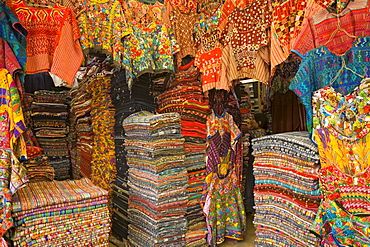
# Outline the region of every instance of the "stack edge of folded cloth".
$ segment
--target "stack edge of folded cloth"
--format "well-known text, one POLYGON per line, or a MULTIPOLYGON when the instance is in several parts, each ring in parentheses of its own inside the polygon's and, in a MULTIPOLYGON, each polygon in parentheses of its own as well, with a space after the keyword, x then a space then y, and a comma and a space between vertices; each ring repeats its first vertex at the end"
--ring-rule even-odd
POLYGON ((129 167, 128 179, 129 191, 129 203, 128 216, 129 220, 128 237, 129 244, 133 246, 148 247, 156 247, 185 246, 185 236, 187 228, 187 223, 185 216, 187 205, 187 172, 184 166, 184 140, 181 134, 181 121, 178 113, 155 114, 145 111, 132 114, 123 121, 123 126, 126 134, 125 145, 125 149, 127 153, 127 163, 129 167))
POLYGON ((50 165, 54 168, 56 180, 70 179, 70 171, 71 167, 69 151, 67 143, 68 123, 68 106, 67 93, 63 91, 58 92, 54 91, 41 90, 35 92, 31 108, 32 113, 31 114, 33 125, 33 130, 38 141, 43 150, 44 154, 48 156, 50 160, 50 165))
POLYGON ((184 162, 188 175, 188 202, 186 216, 188 228, 186 235, 186 246, 206 246, 206 236, 207 230, 206 223, 200 203, 205 176, 206 130, 206 120, 210 110, 208 100, 204 97, 199 77, 200 73, 194 66, 192 61, 189 64, 179 67, 179 71, 175 76, 174 80, 170 83, 168 89, 161 94, 157 96, 158 113, 166 113, 175 112, 179 114, 181 118, 181 132, 185 139, 184 145, 185 151, 185 158, 184 162))
POLYGON ((12 216, 15 223, 15 228, 12 237, 15 246, 66 246, 75 247, 79 246, 83 247, 88 246, 108 246, 109 242, 110 224, 110 217, 107 202, 107 191, 95 186, 87 177, 79 180, 73 180, 29 183, 26 187, 19 189, 13 198, 13 211, 12 216))
POLYGON ((309 230, 317 212, 321 197, 319 190, 318 174, 317 174, 319 158, 316 146, 311 141, 307 132, 290 132, 258 138, 252 140, 253 154, 255 158, 253 165, 255 180, 255 186, 254 190, 255 198, 255 215, 254 222, 256 229, 256 235, 255 246, 317 246, 319 240, 309 230))
POLYGON ((35 158, 29 159, 23 162, 22 162, 25 167, 27 171, 27 176, 30 182, 46 181, 50 181, 54 180, 54 169, 49 163, 49 158, 45 155, 40 155, 36 157, 35 158))
MULTIPOLYGON (((135 78, 129 89, 129 84, 127 79, 126 81, 126 70, 121 70, 116 72, 112 75, 111 86, 111 95, 112 103, 115 108, 115 121, 114 130, 115 134, 114 139, 115 144, 116 162, 117 175, 114 182, 112 183, 113 189, 113 198, 112 231, 112 235, 120 241, 127 239, 128 229, 128 186, 127 182, 128 170, 128 166, 126 160, 124 145, 125 133, 122 125, 122 121, 131 114, 142 110, 146 110, 151 112, 155 112, 156 106, 154 102, 152 87, 152 75, 148 73, 145 73, 137 78, 135 78)), ((157 89, 160 90, 161 86, 157 89)))

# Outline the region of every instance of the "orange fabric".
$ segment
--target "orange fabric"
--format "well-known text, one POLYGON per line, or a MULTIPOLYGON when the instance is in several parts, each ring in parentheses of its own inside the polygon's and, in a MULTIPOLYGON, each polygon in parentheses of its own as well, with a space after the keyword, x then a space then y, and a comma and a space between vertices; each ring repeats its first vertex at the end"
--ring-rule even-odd
POLYGON ((14 11, 22 25, 28 30, 27 41, 27 53, 26 74, 33 74, 41 72, 51 72, 59 77, 72 86, 74 77, 83 59, 83 54, 79 42, 80 34, 73 11, 69 8, 64 7, 57 4, 51 8, 39 8, 29 7, 21 0, 16 0, 9 3, 9 7, 14 11))

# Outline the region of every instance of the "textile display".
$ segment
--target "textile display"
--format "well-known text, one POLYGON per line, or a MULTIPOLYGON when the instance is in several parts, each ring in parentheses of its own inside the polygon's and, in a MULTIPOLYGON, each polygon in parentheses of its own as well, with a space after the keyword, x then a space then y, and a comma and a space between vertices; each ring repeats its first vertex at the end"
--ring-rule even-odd
POLYGON ((129 193, 129 201, 128 216, 130 224, 128 230, 128 240, 131 246, 185 246, 185 238, 187 227, 187 222, 185 216, 188 198, 187 191, 187 186, 188 178, 186 168, 184 165, 184 139, 181 133, 181 120, 178 113, 173 113, 155 114, 145 111, 132 114, 123 121, 123 126, 126 134, 125 143, 125 149, 127 153, 127 163, 129 167, 128 177, 129 193))
POLYGON ((23 111, 22 111, 19 92, 13 79, 8 70, 4 68, 0 68, 0 132, 0 141, 1 147, 6 148, 13 150, 16 150, 18 145, 18 140, 21 143, 18 148, 20 150, 18 156, 22 156, 26 157, 26 153, 25 144, 23 139, 22 134, 26 129, 24 121, 23 111))
POLYGON ((13 13, 9 7, 5 5, 5 2, 0 2, 0 13, 2 13, 0 17, 0 38, 1 38, 8 42, 13 52, 22 68, 25 69, 27 56, 26 53, 26 36, 28 32, 25 28, 19 21, 18 17, 13 13))
POLYGON ((12 215, 15 221, 15 229, 12 238, 14 242, 14 246, 62 246, 108 246, 108 241, 110 229, 110 218, 107 204, 108 202, 107 196, 108 192, 96 186, 87 178, 84 178, 79 180, 57 181, 46 182, 46 181, 30 183, 15 194, 12 215))
POLYGON ((122 125, 122 121, 131 114, 144 110, 154 112, 156 108, 156 104, 154 103, 153 90, 154 84, 153 79, 157 76, 147 73, 142 75, 134 80, 130 87, 127 79, 126 78, 126 70, 121 70, 114 73, 111 80, 111 99, 115 109, 114 140, 115 144, 116 162, 117 175, 115 180, 112 185, 113 187, 113 204, 112 227, 112 234, 119 240, 127 239, 128 227, 128 203, 129 191, 127 183, 128 177, 128 168, 124 146, 125 133, 122 125))
POLYGON ((313 113, 313 139, 318 145, 321 166, 319 174, 324 201, 320 205, 319 212, 312 227, 315 232, 322 238, 321 245, 326 246, 336 243, 345 244, 353 244, 353 246, 365 246, 369 244, 369 234, 366 230, 370 225, 370 220, 368 216, 370 211, 369 175, 368 168, 370 163, 368 142, 369 138, 369 98, 370 80, 366 78, 350 93, 345 95, 338 92, 331 86, 324 87, 315 92, 312 99, 313 113))
MULTIPOLYGON (((26 174, 26 170, 22 164, 18 160, 11 149, 3 147, 0 151, 0 175, 1 181, 0 185, 1 191, 0 199, 1 213, 0 243, 6 242, 3 238, 5 232, 14 226, 14 221, 11 214, 12 210, 12 195, 19 189, 23 187, 28 180, 26 174)), ((7 244, 2 244, 2 246, 7 246, 7 244)))
POLYGON ((92 128, 91 109, 91 95, 89 91, 89 78, 85 78, 79 82, 78 87, 73 89, 68 93, 71 98, 70 111, 70 116, 71 120, 69 137, 71 138, 70 150, 71 158, 74 153, 74 159, 76 160, 71 159, 72 165, 72 174, 74 179, 81 177, 86 177, 91 179, 91 172, 92 153, 94 141, 94 133, 92 128))
POLYGON ((188 199, 186 217, 187 221, 186 246, 204 246, 206 242, 205 238, 207 233, 205 220, 202 210, 200 202, 205 175, 205 167, 206 139, 206 121, 209 110, 208 100, 203 96, 202 87, 199 77, 200 73, 194 66, 194 60, 186 65, 179 67, 174 79, 163 93, 157 96, 158 113, 179 113, 181 120, 181 132, 185 139, 184 146, 184 150, 185 158, 184 163, 188 174, 187 189, 188 199))
POLYGON ((253 169, 255 178, 255 186, 254 190, 255 200, 255 211, 254 224, 256 228, 256 235, 255 246, 262 246, 281 245, 288 246, 317 246, 319 240, 315 235, 310 232, 311 225, 314 221, 320 203, 321 197, 319 189, 318 172, 317 173, 319 157, 317 152, 317 148, 311 141, 307 132, 289 132, 252 139, 253 154, 255 158, 253 165, 253 169))
POLYGON ((306 19, 302 26, 301 32, 297 38, 296 42, 292 48, 292 51, 302 57, 309 51, 322 45, 325 45, 333 54, 342 55, 351 48, 355 38, 350 36, 361 37, 365 37, 370 36, 369 7, 368 0, 357 0, 355 1, 347 1, 347 6, 341 11, 337 13, 333 13, 327 9, 324 9, 316 13, 311 17, 306 19), (341 32, 336 32, 338 25, 346 31, 341 32))
POLYGON ((114 180, 116 175, 116 159, 114 145, 114 120, 115 110, 112 104, 110 95, 111 91, 111 77, 106 75, 95 75, 89 83, 88 90, 91 95, 91 112, 90 110, 92 125, 92 130, 94 134, 94 137, 92 149, 91 176, 92 182, 102 188, 108 191, 111 196, 112 188, 111 184, 114 180))
POLYGON ((206 176, 202 194, 202 203, 203 211, 206 217, 207 227, 208 231, 207 238, 208 245, 213 246, 223 243, 226 239, 243 240, 244 233, 246 226, 245 208, 240 188, 241 178, 241 173, 236 162, 237 151, 241 143, 237 141, 242 135, 231 114, 230 115, 224 107, 221 115, 216 113, 216 103, 215 107, 207 117, 207 131, 206 176))
POLYGON ((315 91, 326 86, 331 86, 337 91, 343 94, 346 94, 353 91, 355 87, 359 85, 363 76, 368 77, 370 76, 370 71, 368 68, 370 65, 370 61, 366 58, 370 56, 370 37, 360 37, 355 39, 350 49, 343 55, 339 56, 332 52, 325 46, 321 46, 312 50, 308 51, 302 60, 298 71, 289 87, 289 89, 295 92, 302 102, 305 107, 307 116, 306 120, 309 133, 312 133, 312 96, 315 91), (349 69, 344 69, 343 65, 345 65, 349 69))
POLYGON ((74 77, 80 66, 83 60, 83 53, 79 42, 80 34, 73 11, 69 8, 56 4, 50 8, 36 8, 27 6, 23 0, 9 1, 9 6, 18 17, 20 22, 28 30, 26 51, 27 58, 26 74, 33 74, 41 72, 50 72, 58 77, 72 86, 74 77), (42 35, 46 33, 48 35, 42 35))
POLYGON ((71 167, 69 151, 67 142, 68 126, 68 104, 67 93, 64 91, 51 91, 41 90, 35 92, 31 108, 31 114, 33 126, 33 130, 38 141, 45 155, 47 155, 50 161, 49 164, 54 168, 55 178, 57 180, 70 179, 70 171, 71 167))
POLYGON ((21 163, 25 166, 25 167, 27 171, 27 178, 28 178, 30 182, 46 181, 50 181, 54 180, 54 169, 49 163, 49 158, 45 155, 42 155, 29 159, 21 163))

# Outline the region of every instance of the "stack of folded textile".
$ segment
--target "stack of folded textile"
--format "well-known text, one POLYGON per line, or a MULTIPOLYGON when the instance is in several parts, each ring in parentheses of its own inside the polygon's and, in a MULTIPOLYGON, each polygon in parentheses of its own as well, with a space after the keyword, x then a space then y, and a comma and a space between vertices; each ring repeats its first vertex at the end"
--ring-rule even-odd
POLYGON ((186 246, 204 246, 206 243, 206 232, 207 234, 206 224, 200 202, 205 175, 206 131, 206 120, 209 113, 209 103, 204 97, 199 79, 199 71, 193 65, 193 61, 187 65, 179 68, 179 72, 175 74, 175 79, 169 84, 169 88, 163 93, 156 97, 158 106, 157 112, 162 113, 176 112, 179 113, 182 121, 181 126, 182 134, 185 139, 184 145, 185 149, 185 167, 188 173, 188 204, 186 216, 188 224, 188 230, 186 236, 186 246))
POLYGON ((107 205, 107 191, 95 186, 87 177, 80 180, 75 180, 29 183, 27 186, 17 191, 13 198, 13 218, 15 222, 15 228, 11 238, 14 240, 14 246, 77 246, 108 246, 109 241, 110 223, 109 211, 107 205))
POLYGON ((54 168, 56 180, 70 179, 70 170, 71 166, 69 152, 67 143, 68 125, 68 105, 66 92, 63 91, 59 92, 42 90, 40 91, 36 91, 34 95, 34 101, 31 106, 32 114, 33 130, 38 141, 44 152, 50 159, 50 165, 54 168))
POLYGON ((292 132, 257 138, 252 140, 253 148, 253 154, 255 158, 253 165, 255 180, 255 208, 256 212, 254 222, 256 229, 256 235, 255 246, 317 246, 318 240, 309 230, 314 220, 321 198, 319 190, 318 174, 317 173, 319 158, 316 147, 311 141, 307 132, 292 132))
POLYGON ((74 144, 75 150, 71 150, 71 156, 73 151, 75 154, 75 163, 72 164, 72 173, 74 178, 77 178, 81 176, 91 178, 91 172, 92 150, 94 134, 92 128, 90 112, 91 110, 91 95, 87 92, 88 86, 89 88, 88 80, 83 80, 79 83, 78 87, 70 91, 71 103, 70 111, 75 132, 75 142, 74 144))
POLYGON ((25 167, 27 171, 27 176, 30 182, 49 181, 55 180, 54 179, 54 169, 49 163, 49 158, 45 155, 41 155, 34 158, 26 160, 27 161, 22 162, 25 167))
POLYGON ((127 154, 127 161, 129 168, 128 182, 130 190, 129 193, 129 207, 128 212, 130 224, 129 223, 128 240, 132 246, 151 246, 156 247, 163 246, 185 246, 185 234, 187 229, 185 216, 187 205, 187 172, 184 166, 184 140, 181 134, 181 120, 177 113, 154 114, 146 111, 142 111, 131 115, 123 121, 123 126, 126 134, 125 147, 127 154))
POLYGON ((126 73, 124 69, 113 74, 111 82, 111 96, 112 102, 115 108, 114 143, 115 141, 116 163, 117 175, 115 180, 113 183, 113 203, 112 226, 112 235, 119 240, 127 239, 128 227, 128 189, 127 180, 128 166, 126 160, 124 147, 123 145, 125 136, 122 121, 131 114, 143 110, 154 112, 156 108, 153 97, 150 90, 151 86, 151 78, 150 74, 144 74, 134 80, 130 91, 126 77, 126 73), (139 95, 140 97, 135 97, 135 95, 139 95))
POLYGON ((92 128, 94 135, 92 154, 91 173, 91 178, 93 183, 106 190, 111 194, 112 192, 112 187, 111 183, 115 180, 116 174, 116 164, 114 136, 114 126, 115 122, 114 118, 115 114, 115 110, 112 103, 110 95, 111 85, 111 77, 104 75, 98 75, 93 77, 89 83, 88 91, 91 95, 91 113, 92 128))

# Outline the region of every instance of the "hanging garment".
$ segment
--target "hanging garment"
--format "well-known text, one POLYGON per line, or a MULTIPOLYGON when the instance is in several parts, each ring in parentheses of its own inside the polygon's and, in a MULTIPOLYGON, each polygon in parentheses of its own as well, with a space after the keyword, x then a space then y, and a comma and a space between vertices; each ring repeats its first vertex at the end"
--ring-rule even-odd
POLYGON ((27 59, 26 74, 33 74, 41 72, 51 72, 72 86, 74 78, 83 60, 83 55, 79 41, 80 35, 79 31, 73 11, 69 8, 64 7, 57 4, 50 8, 39 8, 29 7, 21 0, 18 0, 8 3, 21 22, 25 27, 29 33, 27 36, 27 59))
POLYGON ((114 62, 121 63, 123 50, 123 46, 121 41, 122 35, 122 31, 126 26, 123 12, 123 8, 121 2, 117 0, 84 0, 81 4, 83 11, 78 17, 78 24, 81 34, 81 45, 83 49, 94 48, 101 48, 111 53, 114 62))
POLYGON ((299 1, 291 0, 286 0, 282 1, 273 1, 272 6, 272 14, 271 37, 271 72, 279 64, 285 61, 289 57, 292 48, 301 31, 303 20, 303 23, 313 15, 322 10, 331 3, 330 1, 304 0, 299 1))
POLYGON ((17 143, 19 137, 21 142, 20 151, 20 155, 26 155, 25 144, 22 135, 26 128, 24 122, 23 114, 21 106, 20 97, 16 86, 11 76, 7 70, 0 68, 0 92, 1 99, 0 103, 1 127, 1 147, 8 148, 15 150, 17 143))
POLYGON ((123 65, 126 69, 127 75, 127 79, 131 80, 138 77, 143 74, 149 72, 166 72, 174 70, 173 55, 180 51, 177 43, 173 36, 173 33, 169 26, 158 21, 153 22, 146 26, 145 26, 140 23, 133 21, 130 26, 123 31, 123 39, 125 54, 122 61, 123 65))
POLYGON ((366 144, 370 142, 370 106, 369 101, 370 83, 370 79, 364 79, 360 85, 351 93, 347 95, 343 95, 330 86, 321 89, 315 92, 313 96, 313 140, 317 142, 319 150, 321 163, 320 176, 324 196, 332 200, 340 198, 343 202, 343 206, 352 213, 355 212, 370 213, 370 175, 369 171, 370 163, 370 147, 366 144))
POLYGON ((175 39, 178 41, 180 50, 178 54, 177 53, 178 64, 181 64, 181 60, 188 55, 195 57, 196 54, 195 43, 193 35, 193 31, 194 25, 197 20, 197 14, 194 10, 190 9, 190 11, 186 12, 181 12, 181 10, 175 8, 170 15, 171 24, 174 34, 175 39))
POLYGON ((229 167, 230 156, 228 155, 221 159, 219 165, 226 165, 223 167, 218 167, 215 172, 210 173, 206 178, 206 187, 203 192, 206 199, 203 211, 206 215, 208 230, 208 235, 207 239, 210 246, 215 246, 224 242, 225 238, 228 238, 236 240, 242 240, 246 226, 246 221, 244 205, 240 190, 236 184, 237 178, 235 171, 229 167), (226 169, 226 176, 220 173, 225 173, 226 169))
POLYGON ((196 23, 194 28, 195 42, 196 49, 198 50, 195 60, 195 64, 202 74, 202 86, 203 92, 213 89, 223 89, 229 92, 229 87, 228 80, 225 76, 225 70, 222 70, 222 52, 221 45, 219 41, 220 35, 220 31, 218 27, 220 21, 222 5, 219 5, 212 13, 205 12, 201 12, 196 23))
POLYGON ((341 246, 347 246, 360 247, 370 245, 370 234, 369 230, 370 226, 370 219, 369 215, 365 215, 361 216, 352 214, 345 210, 340 203, 336 201, 326 200, 321 203, 314 222, 312 226, 313 231, 322 238, 321 245, 319 245, 324 247, 341 246))
POLYGON ((236 79, 250 77, 255 74, 257 54, 259 49, 263 46, 267 45, 268 41, 268 38, 266 30, 271 24, 271 13, 268 5, 266 1, 255 1, 245 9, 240 9, 236 8, 229 16, 225 27, 222 31, 220 38, 220 42, 225 46, 231 43, 231 49, 236 63, 238 74, 238 78, 231 78, 236 79))
POLYGON ((14 53, 19 63, 24 70, 25 68, 27 55, 26 54, 26 37, 27 33, 28 33, 24 27, 19 21, 16 15, 10 10, 8 6, 6 6, 4 2, 0 2, 0 38, 4 39, 8 42, 14 53))
POLYGON ((370 60, 367 58, 370 57, 370 37, 362 37, 355 40, 350 50, 346 52, 343 56, 338 56, 333 53, 325 46, 321 46, 306 53, 305 57, 303 58, 297 73, 289 87, 290 90, 294 91, 301 100, 305 107, 307 115, 307 128, 310 133, 312 132, 312 94, 319 89, 329 85, 339 92, 345 94, 352 91, 357 86, 360 84, 362 78, 357 74, 369 77, 370 75, 370 71, 368 68, 370 65, 370 60), (343 69, 343 61, 350 70, 346 69, 339 73, 337 72, 343 69))
POLYGON ((292 51, 302 57, 309 51, 324 44, 329 50, 335 54, 342 55, 351 48, 354 41, 353 35, 357 37, 365 37, 370 36, 370 8, 368 5, 368 0, 358 0, 354 1, 350 1, 345 9, 337 14, 335 13, 331 13, 326 9, 321 10, 311 17, 306 19, 302 27, 301 31, 292 48, 292 51), (344 30, 336 32, 339 26, 344 30))

